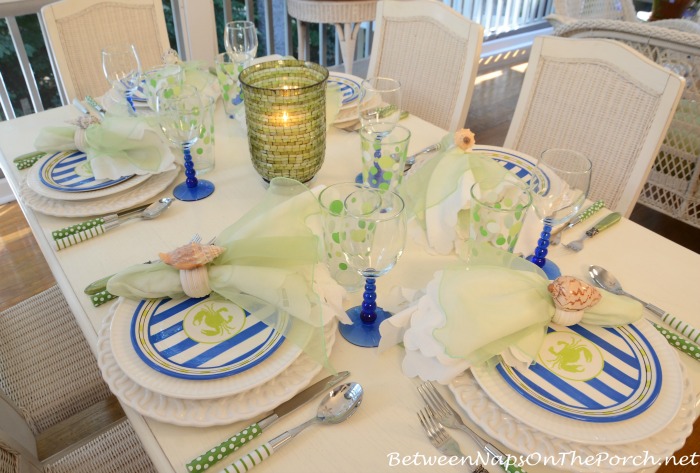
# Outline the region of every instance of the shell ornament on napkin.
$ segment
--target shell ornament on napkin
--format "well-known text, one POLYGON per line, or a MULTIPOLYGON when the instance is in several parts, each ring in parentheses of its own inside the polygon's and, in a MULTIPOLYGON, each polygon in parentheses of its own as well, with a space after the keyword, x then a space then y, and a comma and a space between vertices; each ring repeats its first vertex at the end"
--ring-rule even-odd
POLYGON ((496 248, 485 245, 474 252, 467 264, 438 271, 423 293, 409 307, 383 322, 380 328, 381 335, 380 352, 397 343, 404 343, 405 351, 402 367, 405 374, 410 377, 416 376, 446 384, 471 366, 501 359, 510 366, 526 367, 535 359, 545 337, 548 325, 560 310, 564 316, 575 318, 581 323, 605 326, 616 326, 635 322, 642 317, 643 306, 637 301, 602 290, 598 291, 579 280, 566 276, 551 283, 538 267, 528 261, 496 248))
POLYGON ((203 245, 199 243, 192 242, 167 253, 159 253, 159 257, 164 263, 177 269, 180 271, 180 280, 184 293, 188 296, 194 298, 199 298, 204 297, 211 293, 206 265, 210 263, 227 250, 226 249, 215 245, 203 245))
POLYGON ((210 293, 229 300, 262 321, 272 323, 281 313, 290 315, 291 324, 285 335, 286 339, 298 346, 320 363, 328 366, 323 327, 335 317, 349 324, 343 308, 344 289, 332 279, 323 258, 321 212, 317 197, 301 183, 287 178, 275 178, 271 182, 263 201, 219 234, 214 245, 189 244, 160 255, 164 262, 131 266, 108 280, 107 290, 112 294, 133 299, 153 299, 169 297, 202 297, 210 293))

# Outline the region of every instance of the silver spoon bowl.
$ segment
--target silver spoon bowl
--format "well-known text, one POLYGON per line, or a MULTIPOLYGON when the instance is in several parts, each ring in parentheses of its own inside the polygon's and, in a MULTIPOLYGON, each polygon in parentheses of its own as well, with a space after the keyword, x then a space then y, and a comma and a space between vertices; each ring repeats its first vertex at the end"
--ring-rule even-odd
POLYGON ((593 265, 589 267, 589 274, 594 282, 599 286, 604 289, 615 294, 627 296, 639 302, 648 310, 658 317, 664 322, 692 341, 697 342, 700 337, 700 331, 691 325, 675 317, 669 313, 658 307, 642 300, 635 296, 623 290, 622 286, 612 273, 599 266, 593 265))
POLYGON ((241 458, 224 470, 226 471, 248 471, 270 456, 306 428, 314 424, 337 424, 344 421, 357 411, 363 399, 363 388, 359 383, 349 382, 333 388, 323 399, 320 403, 315 417, 269 441, 265 444, 255 449, 254 454, 249 454, 241 458))

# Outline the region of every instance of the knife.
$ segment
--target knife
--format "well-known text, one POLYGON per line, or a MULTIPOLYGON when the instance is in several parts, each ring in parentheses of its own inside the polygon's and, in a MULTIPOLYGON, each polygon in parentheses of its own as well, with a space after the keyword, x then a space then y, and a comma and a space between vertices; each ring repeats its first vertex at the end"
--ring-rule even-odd
POLYGON ((667 328, 650 320, 648 320, 667 341, 672 346, 695 360, 700 360, 700 347, 689 340, 673 332, 667 328))
POLYGON ((267 428, 282 417, 321 394, 326 392, 349 375, 349 371, 342 371, 335 375, 329 376, 307 388, 273 410, 271 414, 240 431, 217 446, 201 454, 187 464, 187 471, 204 471, 261 434, 263 430, 267 428))
POLYGON ((24 154, 13 159, 13 161, 16 165, 18 170, 26 169, 30 167, 34 164, 40 159, 48 153, 41 151, 35 151, 24 154))
POLYGON ((550 244, 555 245, 559 244, 561 240, 561 234, 562 232, 571 228, 591 216, 599 210, 605 205, 603 200, 599 200, 584 210, 575 217, 566 225, 564 225, 559 228, 551 233, 550 238, 550 244))

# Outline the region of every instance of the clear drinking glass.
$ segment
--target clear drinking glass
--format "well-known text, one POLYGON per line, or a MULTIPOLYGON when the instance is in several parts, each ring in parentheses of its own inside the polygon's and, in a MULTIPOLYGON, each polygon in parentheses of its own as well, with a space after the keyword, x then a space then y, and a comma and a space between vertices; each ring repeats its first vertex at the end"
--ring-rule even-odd
POLYGON ((542 174, 549 179, 549 187, 542 185, 539 180, 534 180, 535 184, 531 187, 532 199, 532 204, 538 216, 542 221, 544 226, 537 247, 528 259, 543 269, 549 278, 553 279, 559 276, 560 272, 556 264, 546 259, 552 227, 568 220, 582 207, 590 189, 592 162, 581 153, 573 150, 556 148, 543 151, 537 165, 542 174))
POLYGON ((397 80, 384 77, 374 77, 362 81, 358 108, 360 121, 362 126, 367 129, 382 136, 389 134, 397 124, 399 120, 401 112, 401 84, 397 80))
POLYGON ((245 67, 249 66, 256 55, 258 46, 257 30, 254 23, 250 21, 232 21, 225 24, 224 41, 226 50, 232 57, 234 62, 241 64, 245 67))
POLYGON ((114 89, 124 96, 129 106, 130 112, 135 114, 135 108, 133 102, 133 94, 137 89, 141 80, 141 64, 134 44, 122 44, 107 47, 102 50, 102 63, 104 75, 114 89))
POLYGON ((340 225, 337 231, 338 243, 348 265, 365 278, 365 287, 362 304, 346 311, 353 324, 340 324, 339 331, 344 338, 357 346, 368 347, 377 346, 381 337, 379 331, 379 324, 391 315, 376 304, 376 278, 385 274, 393 268, 403 252, 406 235, 406 220, 403 200, 398 194, 357 184, 341 183, 327 188, 336 191, 338 197, 328 205, 340 225))
POLYGON ((204 199, 213 193, 214 189, 213 183, 202 179, 197 179, 190 149, 195 144, 202 134, 206 116, 206 109, 197 89, 187 85, 179 87, 166 87, 159 90, 156 97, 156 108, 161 129, 166 137, 173 143, 182 147, 184 155, 184 163, 186 180, 175 187, 173 194, 177 199, 185 201, 194 201, 204 199))

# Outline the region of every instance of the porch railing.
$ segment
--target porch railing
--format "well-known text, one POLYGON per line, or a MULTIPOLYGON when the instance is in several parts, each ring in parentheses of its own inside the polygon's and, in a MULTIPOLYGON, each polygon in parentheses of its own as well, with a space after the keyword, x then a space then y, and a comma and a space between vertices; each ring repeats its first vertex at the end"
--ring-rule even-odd
MULTIPOLYGON (((1 120, 9 119, 61 105, 43 36, 39 10, 45 5, 56 0, 0 0, 0 104, 2 108, 1 120)), ((201 23, 201 19, 183 18, 188 12, 181 4, 187 0, 163 0, 173 46, 185 58, 187 28, 215 28, 219 51, 223 50, 223 24, 234 19, 249 19, 255 21, 260 31, 260 54, 296 55, 296 29, 293 20, 286 15, 286 0, 213 0, 215 25, 201 23)), ((552 11, 552 0, 445 0, 443 1, 465 16, 481 23, 485 30, 485 50, 490 41, 534 25, 546 25, 545 16, 552 11)), ((338 65, 341 59, 333 25, 319 25, 313 34, 312 60, 328 66, 338 65)), ((362 24, 355 60, 367 57, 370 53, 373 23, 362 24)))

